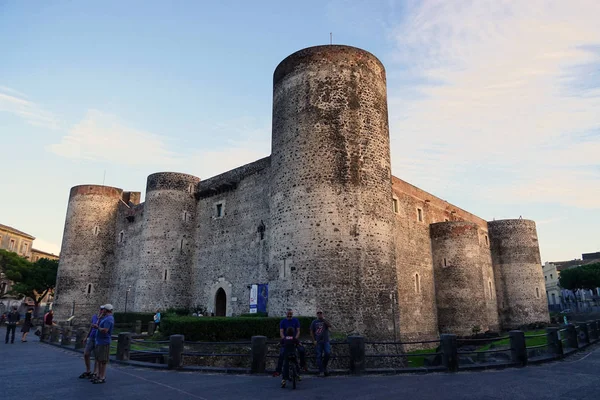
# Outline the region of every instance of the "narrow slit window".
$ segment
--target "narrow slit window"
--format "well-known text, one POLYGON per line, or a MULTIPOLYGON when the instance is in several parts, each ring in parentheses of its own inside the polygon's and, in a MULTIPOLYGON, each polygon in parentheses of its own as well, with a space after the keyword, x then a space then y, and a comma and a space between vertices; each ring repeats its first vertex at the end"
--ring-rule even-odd
POLYGON ((119 234, 119 243, 123 243, 124 236, 124 232, 122 230, 119 234))
POLYGON ((183 221, 186 222, 188 221, 188 215, 187 211, 184 211, 183 214, 183 221))
POLYGON ((536 298, 539 298, 540 297, 539 288, 536 288, 536 298))
POLYGON ((100 227, 96 226, 94 228, 94 235, 96 235, 96 237, 99 233, 99 228, 100 227))
POLYGON ((220 203, 216 205, 216 217, 222 217, 223 209, 223 204, 220 203))
POLYGON ((487 235, 484 235, 485 240, 485 244, 488 245, 489 245, 489 240, 487 235))
POLYGON ((447 265, 447 261, 445 257, 443 260, 443 264, 445 268, 447 265))
POLYGON ((419 222, 423 222, 423 210, 419 208, 417 210, 417 217, 419 222))
POLYGON ((398 213, 399 212, 399 208, 398 199, 395 199, 394 197, 393 202, 393 209, 394 213, 398 213))
POLYGON ((420 281, 420 276, 417 272, 414 277, 415 281, 415 291, 416 293, 420 293, 421 292, 420 281))
POLYGON ((168 272, 165 268, 164 273, 164 280, 166 281, 168 277, 168 272))
POLYGON ((92 288, 92 284, 88 284, 87 287, 87 294, 91 294, 92 288))
POLYGON ((188 191, 190 194, 194 192, 194 188, 193 184, 189 184, 188 189, 188 191))
POLYGON ((488 281, 489 293, 489 297, 491 300, 493 296, 492 295, 492 285, 491 281, 488 281))
POLYGON ((183 249, 184 240, 182 238, 180 241, 180 251, 184 250, 183 249))

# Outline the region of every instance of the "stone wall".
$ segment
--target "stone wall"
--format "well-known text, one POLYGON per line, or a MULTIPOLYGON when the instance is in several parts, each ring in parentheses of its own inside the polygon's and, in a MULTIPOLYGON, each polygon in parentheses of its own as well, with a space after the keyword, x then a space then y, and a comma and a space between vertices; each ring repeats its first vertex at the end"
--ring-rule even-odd
POLYGON ((535 222, 521 219, 514 219, 510 220, 500 220, 488 222, 492 256, 496 279, 500 319, 503 329, 512 329, 524 324, 536 322, 548 322, 549 318, 543 273, 540 256, 535 222))
MULTIPOLYGON (((269 283, 269 290, 275 285, 277 274, 269 270, 268 257, 269 249, 267 233, 270 229, 268 194, 265 190, 269 185, 269 169, 270 159, 266 158, 202 182, 199 187, 196 224, 193 304, 205 307, 208 312, 216 312, 215 297, 217 292, 221 287, 226 293, 226 315, 236 315, 249 312, 249 284, 269 283), (262 221, 266 230, 261 237, 259 230, 262 221), (220 216, 217 208, 220 204, 220 216)), ((274 304, 272 299, 269 304, 274 304)))
POLYGON ((144 204, 138 205, 128 204, 120 202, 115 227, 115 264, 110 286, 111 288, 110 302, 115 307, 115 311, 120 312, 125 311, 125 301, 127 301, 127 310, 134 310, 134 304, 136 289, 136 283, 141 265, 140 264, 140 254, 142 246, 142 234, 144 211, 144 204))
POLYGON ((497 318, 490 320, 488 313, 488 306, 486 288, 489 289, 488 281, 484 278, 483 269, 491 270, 491 259, 489 249, 480 243, 480 228, 473 222, 454 221, 431 224, 431 242, 436 282, 436 296, 438 308, 438 321, 440 333, 452 333, 460 335, 471 335, 475 326, 483 332, 492 329, 497 329, 497 318))
POLYGON ((192 293, 192 277, 196 213, 196 204, 195 193, 200 179, 187 174, 164 172, 150 175, 147 180, 146 195, 144 206, 140 259, 136 283, 134 306, 136 311, 152 312, 157 309, 189 307, 192 293))
POLYGON ((122 190, 112 187, 93 185, 74 186, 70 192, 57 278, 56 296, 54 306, 57 319, 64 319, 70 316, 74 303, 76 317, 86 319, 95 312, 98 306, 109 301, 111 276, 113 272, 114 260, 115 225, 119 203, 121 202, 122 190))
POLYGON ((271 248, 270 264, 280 270, 279 281, 271 292, 272 305, 279 307, 275 312, 282 313, 285 306, 290 305, 302 315, 314 315, 316 308, 323 308, 340 333, 356 331, 374 337, 393 337, 393 323, 390 317, 390 295, 396 292, 396 277, 394 273, 393 213, 390 207, 391 183, 385 69, 379 61, 367 51, 345 46, 319 46, 302 50, 289 56, 280 63, 274 73, 272 149, 271 163, 272 169, 270 207, 272 228, 269 232, 271 248))

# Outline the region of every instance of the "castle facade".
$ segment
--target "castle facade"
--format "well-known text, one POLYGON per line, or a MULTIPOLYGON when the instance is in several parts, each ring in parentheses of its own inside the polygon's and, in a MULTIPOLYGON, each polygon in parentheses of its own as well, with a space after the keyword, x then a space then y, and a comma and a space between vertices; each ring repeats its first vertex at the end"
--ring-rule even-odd
POLYGON ((470 334, 474 326, 484 331, 549 320, 535 222, 521 219, 488 222, 391 175, 385 67, 375 56, 358 48, 331 45, 305 48, 285 58, 274 71, 272 143, 272 155, 206 180, 180 173, 156 173, 147 178, 145 202, 140 204, 140 193, 96 185, 73 186, 69 198, 54 307, 58 319, 75 315, 87 319, 99 304, 111 302, 118 311, 153 311, 159 308, 201 306, 219 315, 237 315, 248 312, 251 287, 255 284, 268 284, 268 314, 281 316, 289 306, 301 315, 314 315, 316 308, 323 308, 338 332, 407 340, 434 338, 440 333, 470 334))

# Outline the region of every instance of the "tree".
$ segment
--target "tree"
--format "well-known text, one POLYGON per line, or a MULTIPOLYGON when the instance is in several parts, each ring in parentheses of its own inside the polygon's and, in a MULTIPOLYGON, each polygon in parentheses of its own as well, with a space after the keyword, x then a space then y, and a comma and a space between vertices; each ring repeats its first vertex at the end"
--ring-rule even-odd
POLYGON ((588 289, 593 290, 598 287, 600 287, 600 263, 591 264, 582 266, 561 271, 559 281, 560 286, 565 289, 573 290, 580 289, 588 289))
POLYGON ((58 261, 42 258, 32 263, 16 254, 0 250, 0 266, 4 271, 7 278, 13 282, 11 293, 28 297, 34 300, 36 312, 40 302, 49 292, 55 288, 58 265, 58 261))

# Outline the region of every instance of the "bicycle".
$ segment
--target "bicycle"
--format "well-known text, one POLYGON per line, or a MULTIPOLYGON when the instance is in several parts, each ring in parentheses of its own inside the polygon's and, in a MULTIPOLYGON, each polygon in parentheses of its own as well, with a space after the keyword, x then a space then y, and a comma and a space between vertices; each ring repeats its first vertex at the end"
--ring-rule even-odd
POLYGON ((298 367, 296 354, 291 354, 287 357, 288 369, 288 378, 292 383, 293 390, 294 389, 296 389, 297 383, 298 379, 299 381, 298 367))

